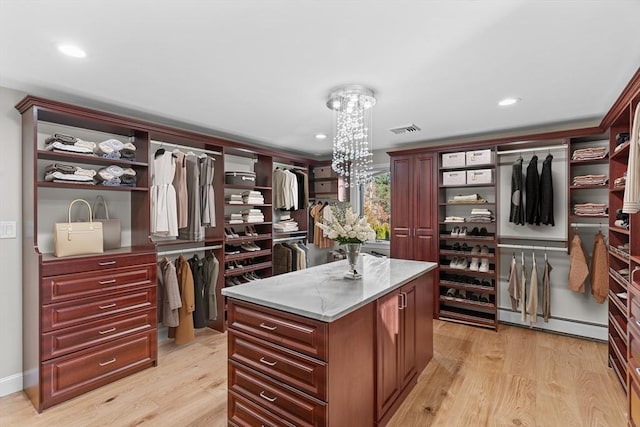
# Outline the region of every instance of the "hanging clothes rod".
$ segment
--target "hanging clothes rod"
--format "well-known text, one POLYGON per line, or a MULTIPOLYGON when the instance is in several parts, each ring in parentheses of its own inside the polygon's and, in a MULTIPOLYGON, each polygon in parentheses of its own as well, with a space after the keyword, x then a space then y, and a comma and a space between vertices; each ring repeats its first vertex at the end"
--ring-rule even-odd
POLYGON ((575 228, 608 228, 609 226, 608 224, 594 223, 572 223, 571 222, 570 227, 575 228))
POLYGON ((222 155, 222 153, 218 151, 209 150, 196 147, 182 145, 171 143, 159 141, 156 141, 152 140, 151 143, 153 144, 157 144, 157 145, 170 147, 188 150, 190 150, 216 155, 222 155))
POLYGON ((273 165, 277 167, 292 169, 295 169, 302 170, 306 171, 307 169, 306 167, 293 165, 283 163, 279 162, 273 162, 273 165))
POLYGON ((568 148, 568 144, 562 144, 560 145, 547 146, 532 148, 527 148, 511 150, 501 151, 496 151, 497 155, 512 154, 531 152, 542 151, 560 150, 564 150, 568 148))
POLYGON ((497 246, 500 248, 519 249, 546 251, 567 252, 567 248, 563 247, 562 248, 558 247, 554 247, 532 246, 527 245, 505 244, 498 244, 497 246))
POLYGON ((306 235, 304 236, 289 237, 279 238, 275 238, 272 240, 274 244, 275 243, 280 243, 284 242, 295 241, 306 240, 306 235))
POLYGON ((169 255, 189 253, 202 251, 211 250, 221 249, 223 245, 212 245, 214 246, 195 247, 183 249, 164 251, 160 251, 157 253, 158 257, 163 256, 169 255))

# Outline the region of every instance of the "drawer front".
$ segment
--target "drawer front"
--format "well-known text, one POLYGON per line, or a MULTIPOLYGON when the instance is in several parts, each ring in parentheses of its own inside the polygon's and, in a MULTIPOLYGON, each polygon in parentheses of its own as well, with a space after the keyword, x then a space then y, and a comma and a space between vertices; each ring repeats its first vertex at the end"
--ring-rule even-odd
POLYGON ((134 310, 156 307, 156 287, 149 287, 133 292, 114 294, 98 298, 90 298, 43 306, 41 316, 42 331, 46 332, 98 320, 107 319, 120 314, 129 313, 134 310))
POLYGON ((233 361, 229 361, 229 390, 265 408, 274 414, 298 426, 326 426, 326 404, 302 393, 297 392, 290 388, 286 388, 279 383, 254 371, 245 368, 233 361))
POLYGON ((156 282, 156 266, 139 266, 105 270, 103 271, 79 273, 45 278, 42 282, 42 298, 43 304, 67 300, 73 298, 92 296, 111 291, 119 291, 151 285, 156 282))
POLYGON ((228 311, 228 327, 249 334, 317 358, 326 361, 327 347, 327 326, 323 322, 273 310, 255 305, 235 300, 230 300, 228 311))
POLYGON ((296 352, 277 346, 230 329, 228 333, 228 353, 230 358, 318 398, 326 401, 327 367, 326 363, 300 354, 296 352))
POLYGON ((629 393, 629 417, 630 425, 636 427, 640 427, 640 388, 638 385, 637 380, 632 379, 630 382, 629 393))
POLYGON ((231 392, 228 395, 228 419, 231 424, 240 427, 252 427, 257 426, 272 427, 294 427, 294 425, 278 417, 261 407, 231 392))
POLYGON ((337 180, 335 181, 324 181, 314 182, 314 189, 315 193, 337 193, 338 191, 338 184, 337 180))
POLYGON ((42 359, 46 360, 97 345, 140 332, 156 328, 157 318, 155 308, 137 313, 130 313, 112 318, 51 332, 41 334, 41 345, 42 359))
POLYGON ((130 374, 134 371, 153 365, 156 361, 157 331, 154 329, 148 332, 125 338, 84 351, 52 360, 42 365, 42 377, 43 406, 48 407, 65 400, 130 374))
POLYGON ((118 254, 116 250, 116 253, 102 254, 95 256, 90 256, 62 258, 47 261, 43 262, 41 275, 44 277, 55 276, 63 274, 78 273, 103 270, 129 266, 139 266, 145 264, 156 264, 157 260, 157 256, 155 252, 148 252, 136 253, 126 252, 118 254))

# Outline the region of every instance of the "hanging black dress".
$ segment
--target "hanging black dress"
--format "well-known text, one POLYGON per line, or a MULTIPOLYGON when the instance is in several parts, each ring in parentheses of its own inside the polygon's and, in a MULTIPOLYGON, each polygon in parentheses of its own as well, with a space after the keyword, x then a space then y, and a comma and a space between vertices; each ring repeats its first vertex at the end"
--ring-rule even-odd
POLYGON ((193 313, 193 318, 194 328, 203 328, 207 326, 206 317, 203 271, 202 263, 198 256, 196 254, 188 261, 193 275, 195 309, 193 313))
POLYGON ((525 225, 525 215, 522 197, 523 182, 522 165, 524 160, 520 157, 512 166, 511 193, 511 201, 509 221, 516 224, 525 225))
POLYGON ((540 179, 539 192, 540 218, 541 224, 554 226, 553 197, 552 172, 551 168, 553 156, 548 154, 543 163, 542 171, 540 179))
POLYGON ((526 223, 540 225, 539 204, 539 188, 538 159, 537 155, 533 155, 527 168, 527 172, 525 181, 526 211, 526 223))

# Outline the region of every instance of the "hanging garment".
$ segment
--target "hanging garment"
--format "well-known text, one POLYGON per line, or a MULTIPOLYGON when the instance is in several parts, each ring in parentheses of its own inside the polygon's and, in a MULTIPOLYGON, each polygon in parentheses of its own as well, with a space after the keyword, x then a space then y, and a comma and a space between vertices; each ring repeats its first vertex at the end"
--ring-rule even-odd
POLYGON ((290 272, 291 271, 296 271, 297 269, 298 259, 299 253, 292 245, 285 243, 282 245, 289 249, 289 250, 291 254, 291 258, 290 263, 288 267, 290 272))
POLYGON ((542 312, 544 321, 547 323, 551 315, 550 310, 550 273, 552 269, 548 261, 547 255, 545 252, 545 262, 543 276, 543 307, 542 312))
POLYGON ((186 177, 186 161, 185 154, 178 150, 174 150, 173 153, 176 157, 175 163, 176 165, 173 183, 176 192, 177 208, 178 228, 183 228, 188 226, 188 197, 186 177))
POLYGON ((524 252, 522 252, 521 257, 521 275, 520 280, 521 290, 520 299, 521 305, 520 309, 521 311, 521 319, 524 323, 526 320, 526 303, 528 295, 527 296, 526 285, 527 280, 526 275, 526 268, 524 252))
POLYGON ((589 269, 587 263, 587 258, 582 247, 581 239, 578 233, 576 233, 572 241, 571 245, 570 264, 568 284, 570 289, 576 292, 585 293, 585 282, 589 274, 589 269))
POLYGON ((629 154, 628 159, 626 183, 624 194, 622 212, 630 214, 637 213, 640 209, 640 102, 636 107, 634 114, 634 119, 632 125, 629 154))
POLYGON ((526 209, 526 223, 540 225, 539 202, 539 188, 538 159, 537 155, 533 155, 528 165, 525 183, 526 209))
POLYGON ((178 310, 179 316, 179 326, 168 328, 168 337, 174 339, 176 344, 185 344, 195 339, 193 320, 192 314, 195 309, 193 276, 188 263, 184 256, 182 254, 175 262, 176 273, 180 290, 181 306, 178 310))
POLYGON ((160 287, 158 294, 162 296, 162 304, 160 312, 162 317, 158 320, 168 327, 177 327, 179 324, 179 310, 182 306, 182 304, 175 266, 165 257, 158 265, 158 280, 160 287))
POLYGON ((194 289, 194 298, 195 308, 192 314, 193 316, 193 320, 194 328, 202 328, 206 327, 206 316, 205 312, 206 303, 204 289, 204 275, 203 266, 201 261, 197 254, 188 260, 193 277, 194 289))
POLYGON ((328 248, 334 245, 334 241, 324 236, 324 231, 317 224, 323 224, 324 215, 325 211, 330 214, 330 209, 325 209, 329 205, 316 204, 311 211, 311 214, 314 218, 314 244, 319 248, 328 248))
POLYGON ((176 200, 176 193, 172 183, 175 171, 175 160, 171 152, 163 151, 155 156, 152 165, 153 169, 152 174, 151 198, 151 233, 157 235, 165 237, 174 237, 178 235, 178 228, 176 200))
POLYGON ((527 312, 529 315, 530 325, 535 325, 537 321, 538 295, 538 281, 537 268, 535 256, 535 252, 533 255, 531 276, 530 280, 529 295, 529 300, 527 306, 527 312))
POLYGON ((204 239, 204 229, 201 223, 200 196, 200 182, 199 159, 194 153, 187 153, 186 158, 186 175, 188 199, 188 212, 187 216, 188 222, 188 226, 179 230, 179 237, 182 239, 199 241, 204 239))
POLYGON ((215 208, 215 199, 213 183, 214 179, 214 170, 215 160, 212 158, 207 156, 200 159, 200 175, 201 221, 202 225, 208 227, 216 227, 215 208))
POLYGON ((217 304, 216 289, 219 273, 219 262, 212 252, 209 252, 205 258, 203 265, 203 275, 205 288, 204 291, 206 301, 205 310, 206 311, 205 316, 207 320, 212 321, 217 319, 217 304))
POLYGON ((551 168, 552 164, 553 156, 549 153, 544 160, 540 179, 539 192, 539 204, 540 208, 539 217, 541 224, 548 225, 555 226, 554 218, 553 195, 552 170, 551 168))
POLYGON ((512 308, 516 312, 519 303, 520 297, 520 286, 518 273, 517 268, 517 262, 514 254, 513 254, 509 272, 508 281, 508 291, 510 296, 512 308))
POLYGON ((525 225, 524 210, 522 196, 523 180, 522 167, 523 159, 519 158, 512 166, 511 193, 511 200, 509 222, 510 222, 520 225, 525 225))
POLYGON ((292 256, 291 250, 282 244, 279 243, 274 245, 272 250, 273 264, 273 273, 274 275, 286 273, 291 272, 292 256))
POLYGON ((591 285, 591 292, 597 303, 602 304, 606 299, 609 289, 609 272, 607 247, 604 236, 600 230, 594 237, 593 255, 592 255, 590 275, 591 285))
POLYGON ((308 176, 305 172, 298 170, 293 171, 297 178, 298 186, 298 209, 306 209, 308 206, 308 197, 309 191, 308 176))

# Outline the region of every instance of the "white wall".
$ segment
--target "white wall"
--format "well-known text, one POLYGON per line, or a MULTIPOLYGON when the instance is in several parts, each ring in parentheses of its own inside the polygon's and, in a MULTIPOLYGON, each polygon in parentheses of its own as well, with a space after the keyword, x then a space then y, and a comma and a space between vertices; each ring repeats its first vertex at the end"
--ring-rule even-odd
POLYGON ((2 156, 0 156, 0 180, 1 186, 0 221, 16 221, 17 239, 0 239, 0 270, 2 277, 0 284, 0 342, 3 348, 0 352, 0 397, 22 389, 22 273, 21 206, 22 183, 21 178, 21 126, 20 113, 13 107, 26 95, 21 92, 0 87, 0 142, 2 149, 2 156))

